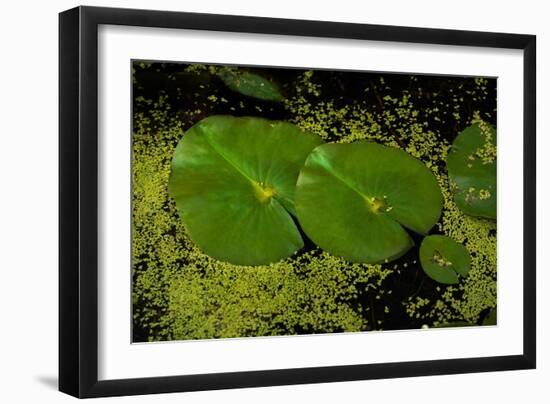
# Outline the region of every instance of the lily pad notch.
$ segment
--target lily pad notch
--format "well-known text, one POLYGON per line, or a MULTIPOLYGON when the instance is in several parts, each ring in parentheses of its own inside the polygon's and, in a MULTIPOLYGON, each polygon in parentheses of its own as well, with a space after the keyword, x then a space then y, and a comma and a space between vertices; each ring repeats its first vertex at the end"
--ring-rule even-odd
POLYGON ((278 261, 291 255, 303 247, 303 240, 293 218, 295 214, 294 198, 296 179, 309 153, 323 141, 316 135, 302 131, 292 123, 250 117, 212 116, 199 122, 187 131, 178 144, 173 157, 168 189, 175 201, 179 214, 192 241, 205 253, 216 259, 239 265, 263 265, 278 261))

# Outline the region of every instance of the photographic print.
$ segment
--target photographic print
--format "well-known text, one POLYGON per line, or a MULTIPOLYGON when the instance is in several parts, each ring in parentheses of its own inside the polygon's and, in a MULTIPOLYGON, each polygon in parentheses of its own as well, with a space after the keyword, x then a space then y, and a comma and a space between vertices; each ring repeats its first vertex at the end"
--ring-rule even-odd
POLYGON ((227 65, 135 60, 132 64, 132 342, 147 342, 403 330, 496 325, 497 301, 496 222, 497 188, 497 78, 227 65))

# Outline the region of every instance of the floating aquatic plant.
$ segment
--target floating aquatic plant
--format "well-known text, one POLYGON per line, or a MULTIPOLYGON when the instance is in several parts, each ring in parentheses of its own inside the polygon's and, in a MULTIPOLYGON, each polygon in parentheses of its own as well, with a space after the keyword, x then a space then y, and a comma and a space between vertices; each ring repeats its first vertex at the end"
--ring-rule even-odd
POLYGON ((181 218, 192 240, 207 254, 217 259, 239 265, 257 265, 275 262, 292 254, 303 246, 303 240, 291 216, 295 214, 294 201, 295 186, 299 171, 311 150, 323 142, 315 135, 301 131, 294 124, 251 117, 212 116, 199 122, 186 132, 174 152, 168 189, 175 201, 181 218))
POLYGON ((442 196, 434 175, 423 163, 401 150, 365 141, 349 144, 327 144, 317 147, 308 157, 298 179, 296 190, 296 205, 299 221, 307 235, 322 248, 335 255, 343 257, 352 262, 377 263, 391 260, 403 255, 414 244, 406 229, 425 235, 439 219, 442 207, 442 196))
POLYGON ((222 67, 217 70, 217 75, 231 90, 247 96, 267 101, 273 101, 278 102, 283 100, 284 98, 275 84, 269 80, 257 74, 244 70, 232 67, 222 67))
POLYGON ((497 199, 496 188, 496 131, 492 126, 480 120, 463 130, 455 139, 447 159, 447 166, 450 179, 453 185, 454 199, 459 209, 469 215, 487 218, 496 219, 496 203, 497 199))
POLYGON ((466 276, 470 269, 470 259, 469 254, 465 247, 447 236, 437 235, 430 235, 423 239, 420 249, 420 260, 422 267, 427 275, 434 280, 440 283, 447 284, 455 284, 459 282, 461 277, 466 276))
POLYGON ((216 73, 225 66, 154 63, 141 67, 135 64, 132 170, 133 174, 132 197, 133 342, 204 338, 219 338, 418 328, 423 327, 485 325, 488 314, 497 304, 496 222, 465 214, 456 206, 445 164, 455 136, 452 128, 462 128, 482 119, 496 123, 496 79, 390 75, 313 71, 234 68, 257 73, 275 83, 284 83, 285 100, 279 104, 252 97, 246 99, 238 92, 232 93, 216 73), (207 116, 220 114, 246 116, 255 115, 292 122, 305 131, 315 133, 327 142, 350 143, 365 139, 401 149, 424 163, 437 177, 444 199, 442 215, 432 232, 444 234, 464 245, 471 254, 471 269, 458 285, 446 285, 425 281, 425 276, 416 276, 418 270, 422 273, 416 247, 398 261, 373 265, 350 262, 320 249, 309 242, 294 255, 265 266, 243 267, 220 261, 208 255, 192 241, 176 208, 175 200, 167 191, 172 156, 183 132, 207 116))

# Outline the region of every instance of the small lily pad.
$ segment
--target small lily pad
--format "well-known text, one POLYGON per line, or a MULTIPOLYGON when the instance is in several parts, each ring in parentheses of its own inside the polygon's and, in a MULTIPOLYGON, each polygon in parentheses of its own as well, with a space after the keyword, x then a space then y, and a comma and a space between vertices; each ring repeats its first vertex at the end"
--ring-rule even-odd
POLYGON ((169 192, 175 200, 179 214, 192 240, 207 254, 217 259, 240 265, 255 265, 268 264, 289 256, 303 246, 303 240, 293 219, 295 186, 299 171, 311 150, 323 142, 317 135, 304 132, 291 123, 249 117, 213 116, 201 121, 188 130, 178 144, 173 156, 169 186, 169 192))
POLYGON ((496 153, 496 130, 486 122, 480 122, 468 127, 461 132, 454 141, 447 159, 447 167, 452 186, 455 202, 460 210, 469 215, 492 219, 496 219, 497 191, 497 181, 496 172, 497 168, 496 153))
POLYGON ((424 164, 402 150, 365 141, 348 144, 325 144, 316 148, 307 159, 298 179, 296 190, 296 205, 299 221, 306 234, 322 248, 331 253, 353 262, 378 263, 398 258, 411 248, 413 241, 405 229, 424 234, 428 232, 440 217, 442 206, 442 197, 436 178, 424 164))
POLYGON ((217 74, 227 87, 234 91, 247 96, 267 101, 281 102, 284 98, 275 84, 260 75, 241 69, 230 67, 223 67, 218 70, 217 74))
POLYGON ((470 257, 466 248, 449 237, 440 235, 431 235, 424 238, 420 248, 420 262, 426 274, 435 281, 445 284, 454 284, 458 283, 461 277, 466 276, 470 268, 470 257))

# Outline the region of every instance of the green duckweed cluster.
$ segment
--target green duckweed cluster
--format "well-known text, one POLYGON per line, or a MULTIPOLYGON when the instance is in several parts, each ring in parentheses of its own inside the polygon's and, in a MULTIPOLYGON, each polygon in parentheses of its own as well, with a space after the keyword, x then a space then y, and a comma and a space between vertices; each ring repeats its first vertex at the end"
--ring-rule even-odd
MULTIPOLYGON (((494 118, 495 111, 464 111, 465 97, 474 105, 491 97, 486 78, 466 79, 469 84, 463 88, 458 84, 442 94, 430 93, 428 105, 417 76, 408 76, 408 84, 396 90, 385 82, 384 76, 374 76, 361 89, 364 95, 345 102, 328 94, 316 71, 301 72, 290 89, 284 88, 286 99, 280 104, 258 103, 244 97, 233 97, 220 90, 213 66, 190 65, 181 71, 185 80, 196 79, 196 87, 190 88, 183 85, 176 91, 141 92, 139 74, 134 79, 134 102, 133 133, 133 219, 132 228, 134 341, 154 341, 304 334, 430 327, 458 321, 478 324, 489 309, 496 308, 496 222, 463 215, 454 204, 444 162, 452 142, 438 127, 455 127, 457 131, 468 124, 494 118), (217 113, 248 114, 252 111, 259 115, 270 114, 283 115, 301 128, 317 134, 326 141, 345 142, 367 139, 404 150, 424 162, 437 178, 444 198, 443 214, 432 232, 446 235, 465 245, 471 256, 471 271, 459 284, 450 286, 437 285, 423 275, 416 248, 399 260, 379 265, 351 264, 311 246, 287 259, 267 266, 253 267, 238 266, 218 261, 202 253, 190 240, 167 190, 171 158, 177 143, 187 129, 202 118, 217 113), (406 285, 401 292, 396 285, 406 285)), ((133 66, 137 72, 163 71, 153 63, 133 66)), ((183 78, 168 73, 168 81, 178 82, 183 78)), ((489 158, 497 150, 486 150, 483 155, 489 158)))

